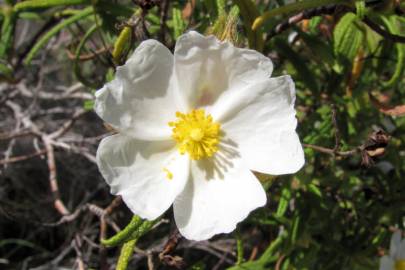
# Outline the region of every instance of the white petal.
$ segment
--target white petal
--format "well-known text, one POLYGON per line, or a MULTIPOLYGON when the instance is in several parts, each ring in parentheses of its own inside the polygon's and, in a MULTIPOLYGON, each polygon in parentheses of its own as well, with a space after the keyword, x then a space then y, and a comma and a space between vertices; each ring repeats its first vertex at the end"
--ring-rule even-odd
POLYGON ((240 151, 242 157, 247 163, 250 169, 259 172, 276 175, 289 173, 293 173, 300 169, 304 163, 304 153, 300 142, 295 130, 297 122, 295 115, 294 105, 295 99, 295 91, 294 84, 289 76, 283 76, 269 79, 251 85, 247 88, 234 91, 234 95, 220 100, 212 109, 211 113, 216 120, 222 123, 221 127, 224 133, 236 143, 240 151))
POLYGON ((379 270, 394 270, 394 264, 395 262, 388 256, 383 256, 380 260, 380 266, 379 270))
POLYGON ((273 67, 271 60, 256 51, 247 49, 237 48, 228 42, 221 42, 213 36, 204 36, 196 32, 192 31, 183 35, 178 39, 174 53, 175 71, 178 83, 191 108, 206 106, 213 104, 218 97, 225 91, 242 87, 254 81, 270 77, 273 67))
POLYGON ((185 189, 174 202, 174 210, 175 220, 181 234, 188 239, 193 240, 204 240, 209 238, 216 234, 223 233, 228 233, 235 229, 237 223, 245 219, 250 212, 256 208, 264 205, 266 201, 266 195, 261 185, 254 175, 244 165, 237 153, 233 153, 227 150, 220 153, 218 151, 215 156, 215 162, 211 159, 192 162, 191 167, 191 179, 188 181, 185 189))
POLYGON ((147 219, 152 220, 158 217, 168 209, 179 193, 183 190, 189 174, 189 160, 187 155, 180 155, 171 142, 151 142, 141 141, 122 135, 117 134, 103 139, 99 146, 97 153, 97 163, 100 171, 106 181, 110 185, 112 194, 121 195, 124 201, 133 213, 147 219), (167 172, 172 173, 172 180, 167 177, 167 172))
POLYGON ((179 99, 177 87, 172 84, 173 57, 170 51, 160 43, 154 40, 148 40, 141 43, 124 65, 117 68, 115 79, 96 92, 95 110, 101 118, 122 132, 139 139, 150 140, 157 140, 170 138, 171 130, 167 122, 175 120, 175 112, 182 109, 179 104, 179 99))
POLYGON ((393 233, 393 234, 390 241, 390 256, 394 258, 396 258, 397 257, 399 253, 399 249, 401 244, 401 232, 402 231, 398 230, 393 233))

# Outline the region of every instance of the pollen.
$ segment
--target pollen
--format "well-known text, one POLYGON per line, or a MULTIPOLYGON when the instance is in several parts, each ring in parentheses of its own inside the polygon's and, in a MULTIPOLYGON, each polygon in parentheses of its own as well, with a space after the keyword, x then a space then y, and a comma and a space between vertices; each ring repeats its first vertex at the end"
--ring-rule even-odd
POLYGON ((166 168, 163 168, 163 170, 166 174, 166 178, 169 180, 172 180, 173 178, 173 173, 166 168))
POLYGON ((204 158, 211 157, 218 151, 218 145, 220 137, 220 127, 219 123, 214 122, 211 115, 206 115, 204 109, 196 109, 187 114, 176 112, 177 121, 168 123, 171 128, 172 126, 172 137, 177 143, 178 150, 182 154, 188 153, 191 159, 195 160, 199 160, 204 158))

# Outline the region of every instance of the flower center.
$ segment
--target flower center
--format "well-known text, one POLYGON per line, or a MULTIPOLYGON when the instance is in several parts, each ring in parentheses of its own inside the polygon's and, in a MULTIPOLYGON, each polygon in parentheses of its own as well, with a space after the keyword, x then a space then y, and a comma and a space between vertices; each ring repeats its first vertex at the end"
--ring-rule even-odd
POLYGON ((395 270, 405 270, 405 260, 397 260, 395 263, 395 270))
POLYGON ((218 151, 218 146, 220 134, 220 127, 219 123, 213 122, 212 115, 206 115, 204 109, 196 109, 187 114, 176 112, 177 121, 168 123, 171 128, 172 126, 172 138, 176 141, 180 153, 183 154, 188 153, 191 159, 196 160, 211 156, 218 151))

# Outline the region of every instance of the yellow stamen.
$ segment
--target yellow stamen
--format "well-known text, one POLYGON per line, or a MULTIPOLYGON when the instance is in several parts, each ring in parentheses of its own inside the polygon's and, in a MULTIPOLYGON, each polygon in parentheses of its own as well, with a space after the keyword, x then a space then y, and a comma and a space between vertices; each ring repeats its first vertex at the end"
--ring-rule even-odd
POLYGON ((405 260, 397 260, 395 263, 395 270, 405 270, 405 260))
POLYGON ((173 173, 166 168, 163 168, 163 170, 166 174, 166 178, 169 180, 172 180, 173 178, 173 173))
POLYGON ((169 124, 172 128, 172 138, 176 141, 180 153, 183 154, 188 153, 191 159, 198 160, 206 157, 210 157, 218 151, 218 146, 220 134, 220 124, 213 122, 212 115, 205 115, 205 111, 202 109, 196 109, 187 114, 177 112, 175 116, 179 119, 175 122, 169 122, 169 124))

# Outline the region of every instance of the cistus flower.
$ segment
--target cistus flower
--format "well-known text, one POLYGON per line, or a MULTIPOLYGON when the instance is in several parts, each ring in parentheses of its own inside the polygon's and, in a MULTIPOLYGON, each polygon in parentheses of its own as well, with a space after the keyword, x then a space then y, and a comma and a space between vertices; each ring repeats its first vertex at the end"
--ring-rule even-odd
POLYGON ((397 231, 391 236, 389 255, 386 255, 381 258, 380 263, 380 270, 405 270, 405 239, 401 239, 401 231, 397 231))
POLYGON ((189 239, 198 240, 207 239, 218 233, 228 233, 253 210, 266 204, 266 193, 252 171, 275 175, 294 173, 302 167, 304 162, 303 150, 295 130, 297 123, 294 110, 295 92, 294 84, 289 76, 270 78, 274 66, 268 58, 253 50, 237 48, 228 42, 221 42, 213 36, 206 37, 192 31, 179 37, 173 54, 157 40, 148 40, 141 43, 124 65, 117 68, 115 78, 96 93, 95 109, 98 115, 120 132, 103 139, 97 151, 97 162, 101 173, 109 185, 113 194, 121 195, 124 201, 133 213, 149 220, 156 219, 173 204, 175 221, 182 235, 189 239))

